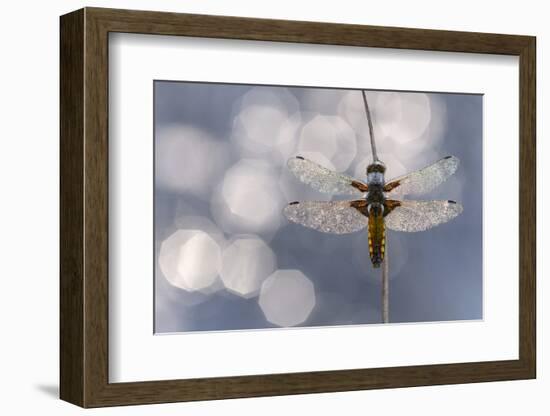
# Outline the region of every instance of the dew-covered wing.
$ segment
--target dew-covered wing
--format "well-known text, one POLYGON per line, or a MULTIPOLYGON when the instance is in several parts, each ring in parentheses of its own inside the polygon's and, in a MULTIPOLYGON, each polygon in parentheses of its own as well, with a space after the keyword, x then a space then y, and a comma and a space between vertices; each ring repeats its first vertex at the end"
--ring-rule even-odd
POLYGON ((287 219, 298 224, 320 231, 328 233, 343 234, 355 232, 365 228, 368 224, 368 217, 361 212, 366 213, 366 201, 361 200, 357 201, 314 201, 294 202, 290 204, 284 209, 284 213, 287 219))
POLYGON ((362 182, 350 177, 333 171, 317 164, 300 156, 288 160, 287 165, 291 172, 302 182, 323 193, 354 195, 359 196, 367 191, 367 185, 362 182))
POLYGON ((463 210, 462 205, 453 201, 440 200, 430 201, 422 201, 402 200, 398 201, 392 200, 388 200, 391 210, 385 217, 385 223, 387 228, 395 231, 412 232, 423 231, 448 221, 459 215, 463 210))
POLYGON ((388 196, 397 195, 412 195, 416 196, 424 194, 434 189, 450 177, 457 170, 459 163, 459 159, 453 156, 447 156, 431 165, 422 169, 392 180, 387 183, 384 188, 388 196))

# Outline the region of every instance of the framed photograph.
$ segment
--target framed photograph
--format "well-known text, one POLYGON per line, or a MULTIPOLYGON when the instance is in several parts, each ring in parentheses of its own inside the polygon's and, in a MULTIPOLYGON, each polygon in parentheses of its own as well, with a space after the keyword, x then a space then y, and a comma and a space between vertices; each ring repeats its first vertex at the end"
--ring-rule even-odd
POLYGON ((536 205, 535 144, 535 37, 90 8, 61 16, 61 352, 61 398, 83 407, 93 407, 524 379, 536 377, 535 290, 536 205))

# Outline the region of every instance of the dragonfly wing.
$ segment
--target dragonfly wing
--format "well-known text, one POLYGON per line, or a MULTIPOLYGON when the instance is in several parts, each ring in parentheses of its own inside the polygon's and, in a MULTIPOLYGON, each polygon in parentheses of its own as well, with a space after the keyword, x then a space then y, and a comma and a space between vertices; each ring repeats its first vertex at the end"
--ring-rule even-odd
POLYGON ((450 177, 457 170, 459 163, 459 159, 453 156, 447 156, 431 165, 422 169, 392 180, 387 183, 384 188, 388 196, 397 195, 413 195, 415 196, 424 194, 434 189, 450 177))
POLYGON ((335 194, 360 195, 367 192, 367 185, 362 182, 350 177, 333 171, 317 164, 300 156, 288 160, 287 165, 291 172, 302 182, 323 193, 335 194))
POLYGON ((453 201, 439 200, 432 201, 392 200, 387 200, 388 206, 390 207, 389 212, 385 218, 385 223, 388 229, 406 232, 412 232, 423 231, 448 221, 459 215, 463 210, 462 205, 453 201))
POLYGON ((368 225, 368 220, 366 206, 366 201, 362 200, 356 201, 334 201, 322 202, 314 201, 294 202, 290 204, 284 209, 284 213, 287 219, 298 224, 320 231, 328 233, 343 234, 359 231, 368 225))

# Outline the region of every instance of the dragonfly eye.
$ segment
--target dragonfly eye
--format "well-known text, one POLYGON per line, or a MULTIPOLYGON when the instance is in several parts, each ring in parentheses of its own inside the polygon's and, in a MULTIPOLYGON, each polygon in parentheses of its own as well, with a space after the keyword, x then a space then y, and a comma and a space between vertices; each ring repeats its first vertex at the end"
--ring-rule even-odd
POLYGON ((378 160, 368 165, 366 171, 367 175, 374 172, 385 173, 386 169, 386 167, 384 163, 378 160))

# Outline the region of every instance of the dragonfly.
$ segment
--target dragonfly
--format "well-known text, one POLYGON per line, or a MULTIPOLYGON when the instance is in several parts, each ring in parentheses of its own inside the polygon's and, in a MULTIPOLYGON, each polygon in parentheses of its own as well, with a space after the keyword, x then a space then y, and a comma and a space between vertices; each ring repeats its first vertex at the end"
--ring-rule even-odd
POLYGON ((343 234, 357 232, 367 227, 368 232, 369 254, 373 267, 378 268, 383 262, 386 249, 386 229, 404 232, 417 232, 426 230, 449 221, 458 216, 463 210, 462 205, 452 200, 420 200, 404 199, 403 196, 419 196, 429 192, 441 184, 457 171, 459 159, 454 156, 447 156, 422 169, 385 182, 386 165, 377 159, 366 167, 366 183, 344 174, 333 171, 303 157, 297 156, 288 160, 287 167, 301 181, 319 192, 336 195, 349 195, 358 198, 353 200, 292 202, 284 208, 284 214, 289 221, 326 233, 343 234))

